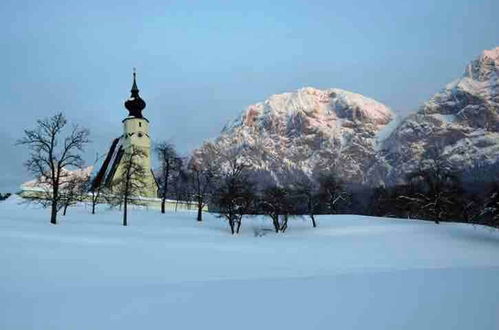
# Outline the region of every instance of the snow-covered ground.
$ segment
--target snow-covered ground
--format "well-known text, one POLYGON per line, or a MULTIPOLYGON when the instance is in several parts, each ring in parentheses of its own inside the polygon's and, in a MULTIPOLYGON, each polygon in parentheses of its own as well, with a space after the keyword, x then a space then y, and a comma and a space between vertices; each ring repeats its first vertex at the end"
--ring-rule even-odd
POLYGON ((84 206, 70 209, 58 226, 48 224, 48 210, 18 204, 18 197, 0 203, 0 329, 266 329, 499 329, 499 232, 483 227, 449 223, 438 225, 430 222, 351 216, 321 216, 315 230, 306 219, 293 219, 286 234, 272 234, 270 221, 264 218, 246 219, 239 237, 231 236, 225 223, 211 214, 205 214, 205 222, 196 224, 194 212, 160 214, 157 210, 132 210, 129 220, 130 227, 121 227, 120 213, 102 208, 93 217, 84 206))

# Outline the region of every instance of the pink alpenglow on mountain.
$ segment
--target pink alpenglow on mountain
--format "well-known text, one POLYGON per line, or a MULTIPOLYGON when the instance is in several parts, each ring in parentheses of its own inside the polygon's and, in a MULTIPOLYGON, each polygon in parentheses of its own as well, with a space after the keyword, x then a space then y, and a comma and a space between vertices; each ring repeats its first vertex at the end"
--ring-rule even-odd
POLYGON ((450 162, 456 171, 479 167, 495 166, 499 160, 499 47, 492 50, 486 50, 476 59, 466 66, 464 73, 461 77, 446 86, 427 101, 418 112, 405 118, 393 133, 385 141, 382 146, 382 152, 377 162, 372 168, 369 177, 377 182, 384 182, 390 184, 401 183, 418 165, 425 157, 425 153, 430 147, 437 148, 442 158, 450 162))
POLYGON ((327 89, 303 88, 294 92, 275 95, 264 101, 249 106, 234 120, 228 123, 215 141, 206 143, 194 153, 195 157, 204 157, 216 150, 215 154, 238 154, 253 170, 266 174, 267 178, 279 183, 292 179, 298 171, 308 176, 333 173, 347 182, 364 184, 372 186, 400 184, 426 159, 425 155, 430 147, 438 147, 441 156, 451 162, 457 172, 477 166, 492 166, 499 162, 499 48, 484 51, 479 57, 466 66, 464 74, 428 100, 417 112, 399 120, 388 107, 370 98, 340 89, 327 89))
POLYGON ((307 87, 294 92, 275 95, 264 101, 251 105, 237 118, 226 125, 221 134, 213 143, 209 142, 193 153, 199 157, 210 149, 215 148, 222 150, 224 154, 237 151, 254 170, 269 172, 276 181, 280 181, 291 171, 301 171, 307 174, 324 172, 334 168, 350 181, 359 182, 363 181, 363 173, 372 162, 377 148, 378 134, 394 117, 393 112, 386 106, 370 98, 351 92, 339 89, 329 89, 323 90, 307 87))

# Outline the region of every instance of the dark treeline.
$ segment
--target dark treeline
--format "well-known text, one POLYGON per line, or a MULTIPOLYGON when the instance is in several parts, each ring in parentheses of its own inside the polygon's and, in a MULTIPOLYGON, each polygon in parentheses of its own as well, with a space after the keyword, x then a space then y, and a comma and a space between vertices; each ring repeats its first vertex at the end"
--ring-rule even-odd
POLYGON ((437 224, 446 221, 471 223, 499 227, 499 164, 489 164, 477 162, 465 171, 457 171, 437 148, 427 150, 423 161, 398 185, 373 187, 356 184, 348 184, 342 181, 334 171, 310 174, 298 169, 288 170, 277 179, 266 170, 253 170, 236 151, 233 155, 224 154, 217 164, 224 164, 210 169, 210 186, 205 197, 211 211, 220 213, 222 217, 228 220, 232 233, 238 233, 245 215, 267 215, 276 233, 286 231, 289 219, 297 216, 309 218, 312 226, 317 227, 316 214, 353 214, 400 218, 431 220, 437 224))
POLYGON ((499 228, 499 164, 482 165, 479 162, 465 171, 454 171, 451 166, 444 161, 436 161, 428 168, 418 169, 409 175, 407 183, 391 187, 380 187, 370 191, 366 195, 370 196, 369 208, 366 213, 370 215, 432 220, 436 223, 447 221, 481 224, 499 228))

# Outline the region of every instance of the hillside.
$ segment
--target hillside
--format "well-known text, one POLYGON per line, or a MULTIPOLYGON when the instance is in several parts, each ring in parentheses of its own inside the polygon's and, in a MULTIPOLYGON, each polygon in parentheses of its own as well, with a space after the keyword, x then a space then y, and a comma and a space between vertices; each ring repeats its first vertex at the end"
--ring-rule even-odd
POLYGON ((288 232, 276 235, 270 231, 272 223, 264 218, 247 218, 238 237, 230 236, 226 223, 211 214, 206 214, 204 223, 194 221, 195 214, 188 212, 161 214, 156 211, 132 210, 128 228, 120 226, 120 212, 102 209, 93 217, 84 206, 72 208, 57 227, 48 224, 48 211, 22 204, 14 197, 0 203, 0 329, 164 329, 258 329, 395 329, 484 330, 499 328, 499 288, 496 281, 499 276, 499 232, 484 227, 452 223, 435 224, 431 222, 343 215, 318 217, 319 227, 314 230, 306 219, 292 219, 288 232))

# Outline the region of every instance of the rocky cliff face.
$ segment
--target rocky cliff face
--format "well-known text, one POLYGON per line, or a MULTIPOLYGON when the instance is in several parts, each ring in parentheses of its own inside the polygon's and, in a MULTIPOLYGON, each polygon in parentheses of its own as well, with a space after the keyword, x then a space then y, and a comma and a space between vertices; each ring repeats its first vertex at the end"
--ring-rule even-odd
MULTIPOLYGON (((394 115, 388 107, 374 100, 358 94, 338 89, 321 90, 312 88, 304 88, 297 91, 271 96, 268 100, 249 106, 238 118, 226 125, 221 134, 212 144, 226 153, 236 150, 243 156, 253 169, 268 172, 279 182, 292 170, 299 169, 309 174, 333 169, 347 181, 362 182, 365 174, 375 160, 378 142, 378 135, 393 119, 394 115)), ((202 148, 207 149, 211 145, 205 144, 196 154, 202 153, 202 148)))
POLYGON ((387 139, 380 145, 380 152, 374 165, 369 171, 369 182, 373 184, 384 182, 388 184, 394 184, 402 182, 406 177, 419 163, 428 148, 438 148, 440 155, 448 160, 456 169, 461 170, 480 164, 491 164, 499 161, 499 47, 493 50, 485 51, 467 66, 462 77, 449 84, 424 104, 418 112, 405 118, 387 139))
POLYGON ((399 122, 388 107, 374 100, 358 94, 338 89, 321 90, 312 88, 304 88, 294 92, 270 96, 268 100, 250 106, 237 118, 226 125, 221 134, 215 141, 206 143, 193 153, 195 158, 215 149, 224 154, 236 153, 255 170, 268 173, 278 182, 286 180, 295 169, 310 174, 334 170, 344 181, 374 185, 401 183, 420 162, 428 148, 437 146, 444 157, 448 159, 460 170, 480 162, 493 163, 499 160, 499 48, 483 52, 480 57, 468 65, 463 76, 432 97, 419 111, 399 122))

